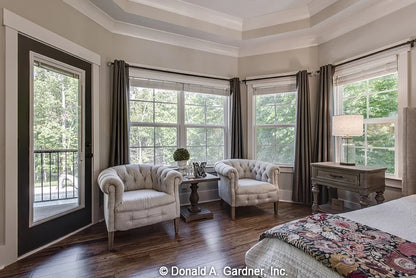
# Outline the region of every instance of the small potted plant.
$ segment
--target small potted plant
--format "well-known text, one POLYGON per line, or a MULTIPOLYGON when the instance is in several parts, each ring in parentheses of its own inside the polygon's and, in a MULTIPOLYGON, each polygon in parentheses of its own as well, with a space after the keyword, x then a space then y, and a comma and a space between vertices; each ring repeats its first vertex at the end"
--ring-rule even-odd
POLYGON ((183 148, 179 148, 174 152, 173 157, 174 159, 177 163, 179 170, 182 175, 185 175, 186 173, 186 168, 188 159, 189 161, 190 155, 187 149, 183 148))

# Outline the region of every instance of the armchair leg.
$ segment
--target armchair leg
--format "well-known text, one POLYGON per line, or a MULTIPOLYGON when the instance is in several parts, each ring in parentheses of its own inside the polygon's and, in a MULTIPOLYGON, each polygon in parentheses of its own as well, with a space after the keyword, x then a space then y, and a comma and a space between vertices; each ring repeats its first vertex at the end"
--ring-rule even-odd
POLYGON ((231 206, 231 216, 232 220, 235 220, 235 207, 231 206))
POLYGON ((179 218, 175 218, 174 221, 174 225, 175 235, 178 235, 179 225, 179 218))
POLYGON ((274 202, 274 214, 277 215, 278 215, 278 202, 274 202))
POLYGON ((113 250, 114 236, 114 232, 108 232, 108 250, 111 251, 113 250))

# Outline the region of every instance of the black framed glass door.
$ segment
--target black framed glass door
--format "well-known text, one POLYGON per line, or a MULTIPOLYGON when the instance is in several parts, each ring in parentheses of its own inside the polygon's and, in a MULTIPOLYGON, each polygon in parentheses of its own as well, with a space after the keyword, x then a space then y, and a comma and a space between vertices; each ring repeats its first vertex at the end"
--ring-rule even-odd
POLYGON ((21 255, 68 234, 91 223, 91 145, 91 64, 54 48, 19 34, 18 43, 19 50, 18 63, 18 165, 18 194, 19 198, 18 225, 18 253, 21 255))

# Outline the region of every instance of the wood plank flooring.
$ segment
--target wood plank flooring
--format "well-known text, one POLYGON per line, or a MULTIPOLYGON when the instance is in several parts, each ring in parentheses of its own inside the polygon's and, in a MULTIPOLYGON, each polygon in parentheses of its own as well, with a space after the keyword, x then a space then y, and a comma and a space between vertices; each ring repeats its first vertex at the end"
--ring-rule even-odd
POLYGON ((181 220, 179 226, 179 234, 175 239, 173 221, 165 222, 124 232, 116 232, 113 252, 107 251, 107 233, 104 222, 96 224, 60 242, 9 266, 0 271, 0 277, 122 277, 161 277, 158 270, 162 266, 177 266, 181 268, 198 267, 214 267, 219 275, 225 266, 236 267, 245 267, 244 259, 246 251, 256 243, 260 234, 273 226, 305 216, 311 213, 310 207, 288 203, 280 202, 278 216, 273 215, 273 204, 267 204, 256 207, 242 207, 236 209, 236 221, 231 221, 229 206, 216 201, 202 205, 214 212, 214 218, 187 223, 181 220))

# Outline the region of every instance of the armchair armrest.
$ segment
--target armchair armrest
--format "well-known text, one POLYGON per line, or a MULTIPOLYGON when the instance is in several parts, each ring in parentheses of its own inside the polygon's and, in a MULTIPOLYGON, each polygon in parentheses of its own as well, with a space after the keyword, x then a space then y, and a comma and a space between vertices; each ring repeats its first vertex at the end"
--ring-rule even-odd
POLYGON ((238 174, 237 170, 233 167, 226 164, 220 161, 220 162, 215 163, 215 170, 218 174, 228 178, 229 179, 238 179, 238 174))
POLYGON ((175 196, 179 196, 179 186, 182 182, 182 176, 178 171, 165 167, 161 166, 163 167, 159 167, 156 173, 156 178, 159 184, 158 183, 159 188, 158 189, 168 194, 175 196))
POLYGON ((117 174, 117 172, 112 168, 108 168, 100 173, 97 180, 100 188, 101 190, 104 194, 108 194, 115 193, 115 204, 118 204, 122 202, 123 195, 124 189, 124 184, 120 178, 117 174))

